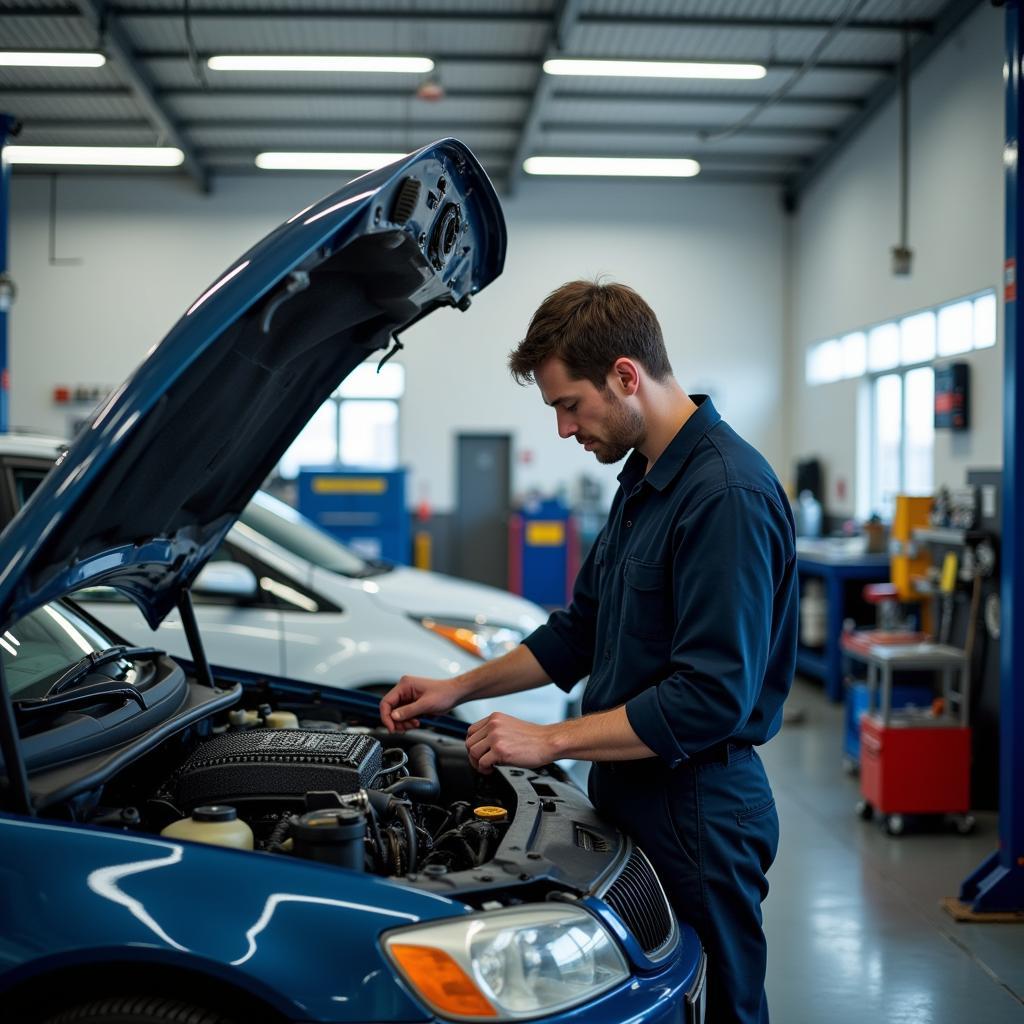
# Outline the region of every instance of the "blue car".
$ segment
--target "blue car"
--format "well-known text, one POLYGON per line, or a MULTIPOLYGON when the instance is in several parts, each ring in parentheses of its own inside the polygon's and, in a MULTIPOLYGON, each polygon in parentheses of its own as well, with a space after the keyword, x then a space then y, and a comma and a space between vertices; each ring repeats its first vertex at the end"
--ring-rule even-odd
POLYGON ((461 143, 446 139, 361 178, 296 214, 227 269, 195 302, 135 373, 110 397, 0 538, 0 1012, 6 1021, 227 1024, 254 1021, 380 1022, 545 1020, 690 1024, 703 1019, 705 960, 695 932, 676 921, 644 852, 604 821, 558 768, 474 773, 465 755, 463 723, 445 716, 399 736, 382 730, 375 697, 208 664, 190 600, 190 584, 301 427, 351 369, 375 353, 386 359, 405 328, 441 305, 462 308, 502 270, 507 235, 497 197, 477 161, 461 143), (135 602, 153 628, 174 608, 186 626, 191 660, 174 660, 157 648, 132 647, 73 601, 77 590, 113 586, 135 602))

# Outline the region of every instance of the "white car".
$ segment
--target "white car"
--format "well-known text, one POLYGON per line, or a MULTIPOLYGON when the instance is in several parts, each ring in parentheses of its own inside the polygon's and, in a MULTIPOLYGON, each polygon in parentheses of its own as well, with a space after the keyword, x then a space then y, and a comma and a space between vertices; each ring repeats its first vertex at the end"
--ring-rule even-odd
MULTIPOLYGON (((328 687, 360 687, 383 693, 403 674, 450 677, 513 648, 548 617, 544 609, 524 599, 495 588, 421 570, 363 559, 283 502, 259 491, 191 588, 194 606, 210 663, 304 680, 328 687)), ((132 642, 161 647, 176 657, 188 657, 188 644, 177 612, 170 613, 157 631, 150 630, 136 606, 108 587, 78 593, 77 601, 132 642)), ((470 701, 457 708, 458 717, 473 721, 496 709, 542 724, 565 720, 570 704, 557 688, 548 687, 491 701, 470 701)))

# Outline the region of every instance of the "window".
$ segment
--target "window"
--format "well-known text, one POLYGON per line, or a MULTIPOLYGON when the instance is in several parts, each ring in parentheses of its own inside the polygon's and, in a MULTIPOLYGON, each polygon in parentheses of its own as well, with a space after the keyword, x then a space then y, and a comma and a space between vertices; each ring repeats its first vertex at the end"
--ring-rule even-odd
POLYGON ((867 329, 849 332, 838 339, 830 339, 810 345, 805 352, 805 381, 811 387, 921 364, 975 350, 993 347, 996 343, 997 314, 996 293, 990 290, 983 293, 954 301, 935 308, 910 314, 899 320, 878 324, 867 329))
POLYGON ((859 504, 861 516, 876 512, 891 521, 897 494, 927 495, 933 491, 934 409, 934 369, 929 365, 900 372, 886 373, 872 379, 871 387, 869 441, 871 452, 869 461, 868 502, 859 504))
POLYGON ((376 360, 358 365, 313 416, 293 442, 278 464, 278 472, 284 478, 294 478, 302 465, 374 466, 380 468, 392 468, 398 464, 399 400, 404 392, 404 366, 390 362, 379 368, 376 360))
POLYGON ((842 352, 842 377, 847 378, 860 377, 865 373, 867 362, 867 338, 863 332, 854 332, 843 337, 841 342, 842 352))
POLYGON ((895 368, 899 363, 899 344, 900 338, 899 329, 896 323, 885 323, 874 328, 868 333, 869 345, 867 367, 869 371, 876 372, 895 368))

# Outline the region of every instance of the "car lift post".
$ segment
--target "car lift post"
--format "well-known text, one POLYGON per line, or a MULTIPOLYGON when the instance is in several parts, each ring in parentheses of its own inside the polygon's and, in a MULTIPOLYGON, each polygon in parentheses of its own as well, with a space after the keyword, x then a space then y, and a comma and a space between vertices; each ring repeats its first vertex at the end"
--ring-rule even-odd
POLYGON ((8 362, 8 319, 10 307, 13 301, 13 285, 8 275, 8 246, 10 211, 10 165, 6 157, 6 146, 19 127, 17 120, 11 115, 0 113, 0 434, 8 430, 9 379, 8 362))
POLYGON ((1006 130, 1004 154, 1005 182, 1005 234, 1004 429, 1001 561, 1000 772, 999 847, 961 884, 960 897, 976 913, 1024 910, 1024 536, 1020 527, 1024 519, 1024 495, 1020 490, 1024 477, 1024 363, 1024 317, 1018 316, 1016 274, 1018 244, 1024 244, 1024 180, 1019 173, 1018 152, 1024 109, 1021 104, 1021 61, 1024 56, 1024 25, 1020 16, 1020 0, 1009 0, 1006 5, 1006 62, 1004 66, 1006 130))

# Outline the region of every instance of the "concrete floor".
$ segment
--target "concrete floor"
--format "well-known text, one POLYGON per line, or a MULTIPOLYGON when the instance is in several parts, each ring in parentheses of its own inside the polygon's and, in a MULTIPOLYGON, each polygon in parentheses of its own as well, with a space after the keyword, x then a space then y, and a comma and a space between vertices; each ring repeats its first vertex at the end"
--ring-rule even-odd
POLYGON ((819 686, 797 681, 786 712, 803 711, 803 723, 786 724, 780 734, 760 751, 776 794, 782 834, 779 856, 769 876, 771 891, 765 905, 765 929, 769 942, 768 991, 772 1020, 778 1024, 990 1024, 1024 1021, 1024 924, 958 924, 939 907, 940 898, 956 894, 960 880, 996 846, 996 815, 980 813, 977 831, 968 837, 936 832, 889 837, 875 824, 860 820, 854 812, 859 783, 840 767, 842 727, 841 708, 826 701, 819 686))

